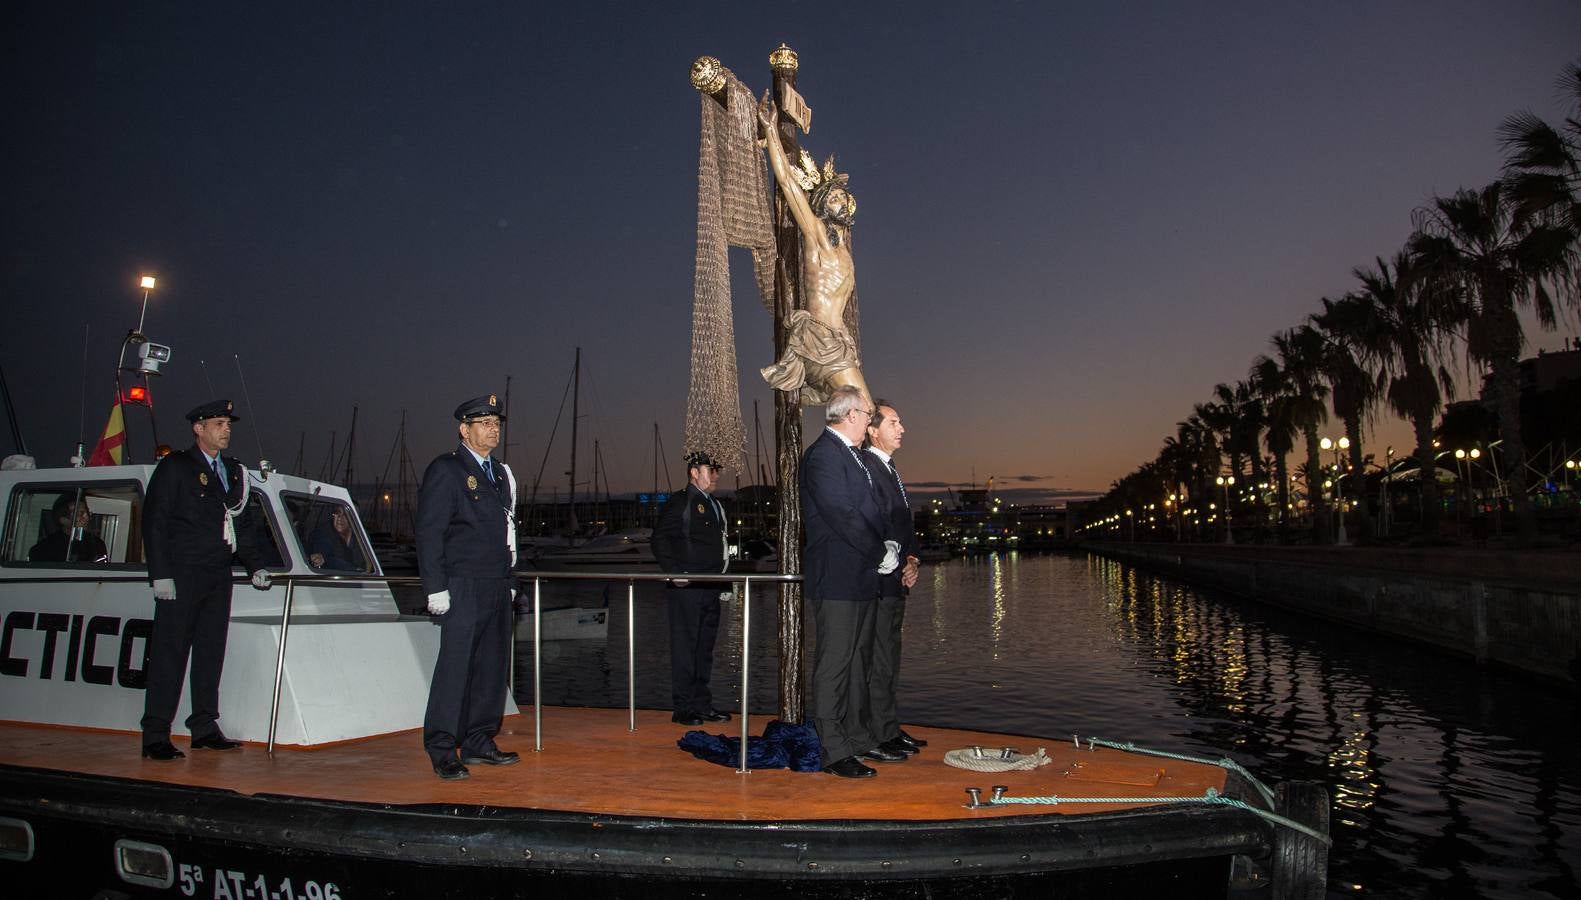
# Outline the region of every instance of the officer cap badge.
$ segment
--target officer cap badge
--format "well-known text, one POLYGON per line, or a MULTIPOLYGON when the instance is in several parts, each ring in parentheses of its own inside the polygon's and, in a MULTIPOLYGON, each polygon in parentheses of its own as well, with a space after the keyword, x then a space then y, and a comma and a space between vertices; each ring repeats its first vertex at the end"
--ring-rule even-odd
POLYGON ((216 418, 227 418, 234 422, 240 419, 233 413, 233 403, 228 400, 214 400, 189 410, 185 416, 188 421, 193 423, 216 418))
POLYGON ((458 405, 454 412, 454 416, 458 421, 467 422, 473 419, 489 416, 497 416, 502 421, 506 418, 495 394, 489 394, 470 399, 458 405))

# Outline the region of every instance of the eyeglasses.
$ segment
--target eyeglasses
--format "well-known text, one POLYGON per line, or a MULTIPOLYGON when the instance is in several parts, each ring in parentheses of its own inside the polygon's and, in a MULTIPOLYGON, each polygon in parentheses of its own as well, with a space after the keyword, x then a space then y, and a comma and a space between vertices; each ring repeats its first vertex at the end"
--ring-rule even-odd
POLYGON ((500 428, 502 423, 500 419, 491 417, 489 418, 480 418, 468 420, 467 425, 478 426, 486 428, 500 428))
POLYGON ((851 410, 854 413, 861 413, 865 415, 870 419, 872 419, 874 415, 873 411, 864 409, 858 409, 860 408, 851 410))

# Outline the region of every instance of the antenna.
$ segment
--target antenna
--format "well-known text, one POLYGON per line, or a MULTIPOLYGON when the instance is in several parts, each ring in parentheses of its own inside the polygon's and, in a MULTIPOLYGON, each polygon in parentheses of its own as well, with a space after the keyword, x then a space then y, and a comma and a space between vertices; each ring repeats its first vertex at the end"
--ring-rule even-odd
POLYGON ((238 355, 234 355, 236 365, 245 401, 247 404, 249 417, 253 419, 254 424, 253 428, 260 464, 264 456, 261 444, 261 424, 257 418, 250 399, 250 395, 246 386, 245 378, 238 355))
POLYGON ((27 447, 19 425, 15 409, 4 375, 3 366, 0 366, 0 397, 5 408, 14 443, 18 452, 23 455, 29 455, 27 447))
MULTIPOLYGON (((205 360, 199 359, 199 366, 209 390, 211 400, 216 399, 217 394, 207 371, 205 360)), ((251 414, 250 408, 248 413, 251 414)))
POLYGON ((90 324, 84 323, 84 343, 83 363, 79 417, 79 440, 77 446, 76 465, 83 466, 87 463, 84 458, 85 440, 85 418, 89 340, 90 324))

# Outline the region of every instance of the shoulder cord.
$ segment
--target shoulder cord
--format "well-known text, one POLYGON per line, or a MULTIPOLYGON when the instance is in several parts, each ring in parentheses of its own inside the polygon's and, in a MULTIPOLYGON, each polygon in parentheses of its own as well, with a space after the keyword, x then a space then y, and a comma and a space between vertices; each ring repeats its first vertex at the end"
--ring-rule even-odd
POLYGON ((250 485, 249 474, 244 464, 238 461, 239 475, 242 487, 240 499, 234 508, 226 504, 225 508, 226 514, 223 526, 223 536, 233 553, 237 549, 237 540, 233 519, 240 515, 245 508, 250 492, 250 485))
POLYGON ((514 567, 517 556, 517 539, 515 513, 517 490, 517 484, 512 469, 506 464, 501 462, 497 464, 504 471, 509 489, 508 505, 505 510, 507 531, 507 545, 511 554, 512 566, 514 567))

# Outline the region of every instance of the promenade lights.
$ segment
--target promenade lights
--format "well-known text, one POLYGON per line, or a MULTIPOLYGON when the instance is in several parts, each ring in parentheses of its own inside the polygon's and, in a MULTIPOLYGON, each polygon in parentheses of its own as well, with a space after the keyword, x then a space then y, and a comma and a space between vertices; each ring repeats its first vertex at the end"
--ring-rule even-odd
POLYGON ((1381 532, 1383 537, 1387 537, 1390 530, 1390 516, 1391 510, 1389 502, 1388 489, 1392 476, 1394 448, 1389 444, 1386 448, 1386 462, 1384 470, 1385 476, 1382 483, 1382 507, 1380 511, 1381 532))
POLYGON ((1346 534, 1343 498, 1343 473, 1340 463, 1342 451, 1350 449, 1350 442, 1347 436, 1341 436, 1337 442, 1327 437, 1323 437, 1320 442, 1320 447, 1324 450, 1334 450, 1334 480, 1336 488, 1335 506, 1336 516, 1338 520, 1336 539, 1336 545, 1344 546, 1348 544, 1348 539, 1346 534))
POLYGON ((1216 483, 1222 487, 1224 492, 1225 520, 1225 544, 1234 544, 1232 524, 1232 509, 1230 505, 1229 492, 1230 487, 1234 485, 1235 481, 1234 475, 1228 476, 1216 476, 1216 483))

